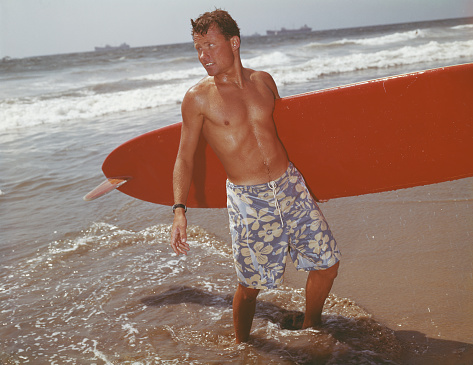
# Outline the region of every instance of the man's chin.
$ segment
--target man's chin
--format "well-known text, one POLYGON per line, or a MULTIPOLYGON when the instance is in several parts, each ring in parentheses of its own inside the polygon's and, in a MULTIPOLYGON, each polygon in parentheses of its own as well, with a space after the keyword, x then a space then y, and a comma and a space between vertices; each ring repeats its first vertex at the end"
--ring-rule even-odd
POLYGON ((217 71, 211 67, 204 67, 204 68, 209 76, 215 76, 217 73, 217 71))

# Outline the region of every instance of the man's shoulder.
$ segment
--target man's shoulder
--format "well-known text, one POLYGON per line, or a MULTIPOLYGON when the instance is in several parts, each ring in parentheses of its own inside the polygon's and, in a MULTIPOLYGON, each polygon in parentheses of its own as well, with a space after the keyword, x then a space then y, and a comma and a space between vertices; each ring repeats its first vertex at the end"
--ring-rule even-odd
POLYGON ((215 82, 213 77, 207 76, 202 79, 194 85, 187 91, 186 95, 188 94, 194 97, 198 96, 202 94, 206 94, 209 90, 211 88, 215 87, 215 82))
POLYGON ((255 70, 246 68, 245 71, 248 72, 250 79, 254 80, 263 81, 272 80, 272 77, 268 72, 260 70, 255 70))
POLYGON ((271 90, 276 98, 279 98, 279 93, 278 95, 277 87, 273 78, 268 72, 264 71, 260 71, 250 70, 250 78, 253 82, 261 84, 263 84, 271 90))
POLYGON ((184 97, 181 108, 184 111, 192 111, 193 113, 197 112, 201 113, 205 109, 208 104, 208 95, 210 94, 210 90, 215 86, 215 84, 212 77, 205 77, 198 82, 190 88, 189 88, 184 97))

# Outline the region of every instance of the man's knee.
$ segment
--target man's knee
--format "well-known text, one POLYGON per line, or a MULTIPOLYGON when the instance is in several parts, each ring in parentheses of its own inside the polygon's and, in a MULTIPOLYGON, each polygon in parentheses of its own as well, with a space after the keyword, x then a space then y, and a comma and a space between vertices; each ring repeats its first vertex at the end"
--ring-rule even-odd
POLYGON ((338 261, 338 262, 329 268, 325 270, 323 270, 326 277, 333 280, 337 277, 338 273, 338 269, 340 264, 340 261, 338 261))
POLYGON ((325 280, 333 280, 337 277, 338 273, 338 270, 340 262, 338 261, 337 263, 330 267, 326 269, 322 270, 315 270, 310 272, 314 274, 313 275, 325 280))
POLYGON ((251 302, 256 300, 257 295, 258 295, 260 290, 251 288, 245 287, 240 284, 239 284, 237 289, 236 296, 238 296, 240 300, 247 302, 251 302))

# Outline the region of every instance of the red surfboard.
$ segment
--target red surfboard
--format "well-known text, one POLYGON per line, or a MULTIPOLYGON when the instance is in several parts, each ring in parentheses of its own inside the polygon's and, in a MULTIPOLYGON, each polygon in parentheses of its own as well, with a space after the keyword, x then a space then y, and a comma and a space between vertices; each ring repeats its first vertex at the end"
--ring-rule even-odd
MULTIPOLYGON (((292 96, 282 98, 276 102, 274 117, 279 136, 287 150, 290 159, 303 174, 314 196, 320 200, 373 193, 435 183, 473 176, 473 63, 435 69, 379 79, 292 96)), ((92 191, 84 199, 91 200, 115 188, 130 196, 150 202, 166 205, 173 205, 172 172, 179 145, 181 122, 136 137, 110 152, 102 167, 104 174, 111 182, 92 191)), ((187 203, 189 207, 213 208, 226 207, 225 170, 213 152, 202 137, 196 154, 193 179, 187 203)))

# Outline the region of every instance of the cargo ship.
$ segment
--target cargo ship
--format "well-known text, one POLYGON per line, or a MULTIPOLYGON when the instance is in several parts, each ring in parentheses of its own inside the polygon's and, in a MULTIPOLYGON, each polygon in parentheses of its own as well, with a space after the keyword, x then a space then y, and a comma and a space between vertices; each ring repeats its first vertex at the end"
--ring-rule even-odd
POLYGON ((267 30, 266 32, 268 36, 280 35, 285 34, 293 34, 304 33, 308 33, 312 31, 312 28, 311 28, 306 25, 304 25, 304 26, 298 29, 288 29, 284 28, 284 27, 279 30, 267 30))
POLYGON ((95 51, 98 52, 111 51, 116 50, 120 50, 129 49, 130 47, 128 44, 124 43, 123 43, 119 46, 113 46, 107 45, 104 47, 95 47, 95 51))

